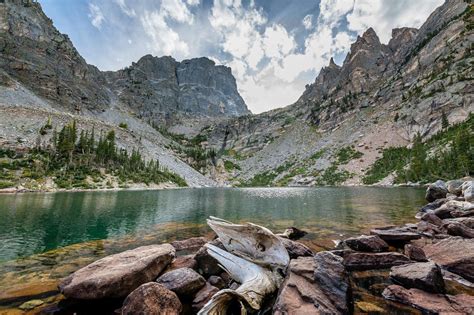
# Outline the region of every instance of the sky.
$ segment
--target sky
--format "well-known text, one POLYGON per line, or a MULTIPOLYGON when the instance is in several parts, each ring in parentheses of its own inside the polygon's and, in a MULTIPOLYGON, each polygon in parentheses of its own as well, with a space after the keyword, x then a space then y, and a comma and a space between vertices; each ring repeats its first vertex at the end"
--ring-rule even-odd
POLYGON ((196 57, 206 56, 219 64, 231 67, 240 93, 251 111, 257 113, 292 104, 304 91, 305 85, 313 82, 322 67, 326 66, 332 56, 337 64, 342 64, 351 44, 369 27, 373 27, 382 42, 387 43, 390 39, 392 29, 398 27, 420 27, 434 9, 442 4, 442 0, 235 0, 39 0, 45 12, 61 32, 67 34, 86 61, 102 70, 116 70, 124 68, 147 54, 158 56, 169 55, 179 61, 196 57))

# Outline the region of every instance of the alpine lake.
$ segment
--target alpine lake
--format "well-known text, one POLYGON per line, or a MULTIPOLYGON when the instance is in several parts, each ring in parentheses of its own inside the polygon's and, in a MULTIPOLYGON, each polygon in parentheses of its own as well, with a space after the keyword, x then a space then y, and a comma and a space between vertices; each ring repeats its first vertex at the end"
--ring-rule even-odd
MULTIPOLYGON (((234 222, 250 222, 264 226, 279 234, 292 225, 309 233, 300 241, 316 252, 334 248, 336 240, 369 233, 372 228, 393 225, 400 225, 416 221, 414 215, 424 203, 424 190, 415 188, 337 187, 320 188, 211 188, 132 191, 107 191, 8 194, 0 195, 0 314, 33 314, 37 312, 64 314, 84 313, 65 303, 64 297, 58 291, 57 286, 61 279, 78 269, 104 256, 144 245, 156 244, 198 236, 211 236, 212 232, 206 224, 206 218, 214 216, 234 222), (24 303, 32 300, 44 302, 40 307, 28 310, 24 303)), ((377 279, 385 281, 386 275, 382 272, 360 274, 353 280, 359 288, 354 293, 354 301, 372 303, 387 311, 392 307, 377 296, 377 279)), ((403 308, 393 308, 390 313, 404 313, 403 308)))

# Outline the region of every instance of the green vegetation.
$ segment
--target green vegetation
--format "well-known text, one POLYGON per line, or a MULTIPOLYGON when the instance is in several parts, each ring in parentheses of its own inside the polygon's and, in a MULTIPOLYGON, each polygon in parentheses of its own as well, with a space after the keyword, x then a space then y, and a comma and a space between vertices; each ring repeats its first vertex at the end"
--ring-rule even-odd
POLYGON ((309 159, 313 160, 317 160, 321 158, 324 155, 325 151, 326 150, 320 150, 316 152, 312 155, 311 155, 309 159))
MULTIPOLYGON (((39 146, 25 153, 20 154, 8 149, 0 149, 0 180, 8 179, 11 185, 13 179, 28 178, 41 181, 50 176, 60 188, 95 188, 94 184, 113 176, 117 178, 122 186, 128 181, 139 183, 161 183, 171 181, 180 186, 186 186, 184 179, 162 167, 157 160, 145 161, 138 150, 133 150, 130 155, 125 149, 117 148, 115 141, 115 132, 112 130, 105 135, 101 134, 97 141, 94 129, 90 132, 82 130, 79 135, 77 129, 75 120, 71 124, 65 125, 59 133, 55 130, 49 144, 44 147, 39 146), (12 173, 21 171, 21 178, 16 178, 12 173)), ((3 186, 8 185, 4 182, 3 186)))
POLYGON ((241 169, 239 165, 234 163, 233 162, 229 160, 225 160, 224 162, 224 166, 227 172, 231 172, 236 169, 239 170, 241 169))
POLYGON ((121 122, 119 125, 120 128, 124 129, 128 129, 128 124, 124 122, 121 122))
POLYGON ((442 179, 446 180, 474 175, 474 114, 470 114, 468 119, 461 123, 446 128, 442 130, 425 142, 422 141, 421 136, 416 136, 411 149, 402 147, 385 149, 381 158, 376 161, 363 179, 364 184, 372 184, 377 182, 384 178, 393 172, 396 174, 395 183, 416 182, 424 183, 442 179))
POLYGON ((341 171, 338 170, 338 165, 336 164, 331 165, 331 166, 324 170, 323 174, 317 178, 317 184, 320 185, 337 185, 342 183, 348 179, 352 177, 352 174, 345 170, 341 171))
POLYGON ((278 175, 276 172, 272 170, 273 171, 267 171, 260 173, 256 175, 250 180, 240 185, 242 187, 264 187, 271 186, 274 180, 278 175))
POLYGON ((354 159, 359 158, 363 156, 363 153, 354 149, 354 146, 348 146, 341 148, 337 153, 337 160, 338 164, 346 164, 350 161, 354 159))

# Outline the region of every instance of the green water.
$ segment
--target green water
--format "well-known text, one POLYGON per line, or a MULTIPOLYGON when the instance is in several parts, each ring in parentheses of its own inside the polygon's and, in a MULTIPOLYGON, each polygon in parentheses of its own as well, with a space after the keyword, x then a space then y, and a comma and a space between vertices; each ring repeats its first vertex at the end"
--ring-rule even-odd
POLYGON ((7 195, 0 195, 0 263, 92 240, 108 240, 123 244, 122 239, 128 239, 128 247, 133 247, 141 244, 172 240, 201 235, 209 231, 204 220, 211 215, 238 222, 249 221, 266 226, 277 233, 289 226, 295 226, 311 232, 304 240, 315 248, 327 248, 332 246, 332 240, 370 231, 370 227, 411 222, 418 207, 423 204, 423 190, 409 188, 265 188, 235 189, 210 188, 155 191, 80 192, 70 193, 42 193, 7 195))

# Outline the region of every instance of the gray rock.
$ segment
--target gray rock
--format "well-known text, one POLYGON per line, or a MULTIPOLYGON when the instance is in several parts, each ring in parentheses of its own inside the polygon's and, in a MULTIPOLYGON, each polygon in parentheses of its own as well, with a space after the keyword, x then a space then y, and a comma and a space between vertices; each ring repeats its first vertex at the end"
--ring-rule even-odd
POLYGON ((367 253, 356 252, 352 253, 349 253, 344 256, 344 264, 348 270, 362 270, 381 269, 385 269, 394 266, 406 264, 410 261, 409 258, 402 254, 396 252, 378 253, 367 253))
POLYGON ((437 180, 436 182, 429 185, 426 191, 425 197, 427 201, 432 202, 438 199, 440 199, 445 198, 447 193, 448 193, 448 189, 445 182, 441 180, 437 180))
POLYGON ((182 310, 182 305, 176 294, 160 284, 154 282, 150 282, 142 285, 128 295, 123 304, 121 311, 121 315, 135 315, 133 314, 150 315, 159 314, 176 315, 180 314, 182 310))
POLYGON ((358 251, 369 252, 382 252, 388 250, 389 247, 387 243, 378 236, 376 234, 371 236, 362 236, 355 238, 349 238, 344 241, 347 245, 349 247, 354 250, 358 251))
POLYGON ((210 276, 208 280, 208 283, 213 286, 218 287, 216 288, 222 289, 226 287, 226 283, 225 282, 221 277, 217 276, 210 276))
POLYGON ((448 192, 454 195, 459 196, 462 194, 462 186, 464 182, 465 181, 459 180, 451 180, 447 182, 446 183, 446 187, 447 185, 448 192))
POLYGON ((462 186, 462 194, 464 197, 465 201, 470 202, 474 202, 474 181, 466 181, 468 182, 464 182, 462 186))
POLYGON ((390 276, 395 282, 400 284, 409 289, 411 288, 415 288, 434 293, 444 293, 445 290, 443 278, 440 268, 435 263, 429 262, 421 262, 417 263, 413 263, 405 265, 391 267, 390 276))
POLYGON ((166 273, 160 276, 156 281, 175 293, 179 296, 190 296, 202 288, 206 283, 205 279, 195 271, 189 268, 180 268, 166 273))
POLYGON ((280 238, 283 244, 287 250, 290 257, 291 258, 295 258, 303 256, 313 256, 313 252, 305 245, 296 241, 293 241, 289 239, 284 238, 280 238))
POLYGON ((142 284, 152 281, 162 272, 175 256, 175 250, 171 245, 167 244, 161 245, 152 245, 140 247, 117 254, 105 257, 75 272, 62 281, 59 286, 61 293, 69 298, 84 299, 121 298, 125 297, 142 284))

